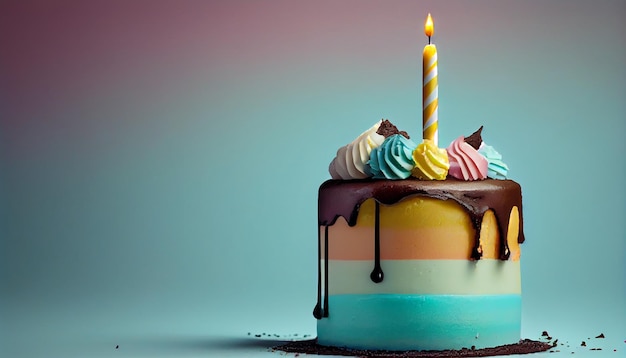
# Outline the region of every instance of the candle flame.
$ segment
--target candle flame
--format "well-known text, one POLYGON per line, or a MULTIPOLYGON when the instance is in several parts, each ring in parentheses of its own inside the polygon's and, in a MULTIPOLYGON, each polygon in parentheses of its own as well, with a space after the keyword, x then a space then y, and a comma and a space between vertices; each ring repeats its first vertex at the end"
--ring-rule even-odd
POLYGON ((434 32, 434 25, 432 17, 430 13, 429 13, 426 20, 425 24, 424 29, 426 36, 430 37, 433 36, 434 32))

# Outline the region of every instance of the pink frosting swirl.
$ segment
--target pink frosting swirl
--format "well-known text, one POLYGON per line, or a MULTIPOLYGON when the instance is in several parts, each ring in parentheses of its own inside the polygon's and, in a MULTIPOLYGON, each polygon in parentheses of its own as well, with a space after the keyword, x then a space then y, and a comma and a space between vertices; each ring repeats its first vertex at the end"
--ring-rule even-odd
POLYGON ((469 144, 464 141, 464 137, 460 136, 450 144, 450 146, 446 149, 449 157, 450 166, 448 174, 458 179, 465 180, 467 181, 484 179, 487 177, 488 169, 488 160, 483 156, 474 148, 469 144))

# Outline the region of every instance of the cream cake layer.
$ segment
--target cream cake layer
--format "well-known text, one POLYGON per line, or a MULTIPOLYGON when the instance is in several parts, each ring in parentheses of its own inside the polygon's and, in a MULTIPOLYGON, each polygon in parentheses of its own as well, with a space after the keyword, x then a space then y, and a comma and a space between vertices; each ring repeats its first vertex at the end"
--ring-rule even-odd
MULTIPOLYGON (((380 264, 386 278, 381 282, 376 283, 371 280, 369 273, 374 269, 372 260, 328 260, 328 293, 332 295, 353 294, 425 294, 478 295, 521 294, 520 262, 487 259, 478 261, 460 260, 382 260, 380 264)), ((327 266, 322 262, 322 268, 327 266)))

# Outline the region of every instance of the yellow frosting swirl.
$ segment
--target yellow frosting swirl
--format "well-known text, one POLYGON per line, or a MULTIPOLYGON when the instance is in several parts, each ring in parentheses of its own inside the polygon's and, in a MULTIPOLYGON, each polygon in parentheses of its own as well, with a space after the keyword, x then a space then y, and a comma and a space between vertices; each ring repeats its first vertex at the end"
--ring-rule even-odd
POLYGON ((413 158, 415 162, 415 166, 412 170, 411 175, 421 180, 445 180, 450 166, 447 152, 445 149, 437 147, 432 140, 424 139, 422 143, 417 146, 413 153, 413 158))

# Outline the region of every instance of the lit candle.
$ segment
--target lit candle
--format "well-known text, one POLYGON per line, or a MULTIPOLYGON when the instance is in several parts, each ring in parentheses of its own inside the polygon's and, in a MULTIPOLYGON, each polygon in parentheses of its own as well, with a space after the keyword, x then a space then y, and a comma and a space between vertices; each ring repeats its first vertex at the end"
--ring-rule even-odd
POLYGON ((423 57, 423 138, 432 140, 436 146, 438 143, 438 92, 437 51, 435 45, 431 43, 431 37, 434 33, 434 25, 430 12, 425 23, 425 33, 428 38, 428 45, 424 46, 423 57))

